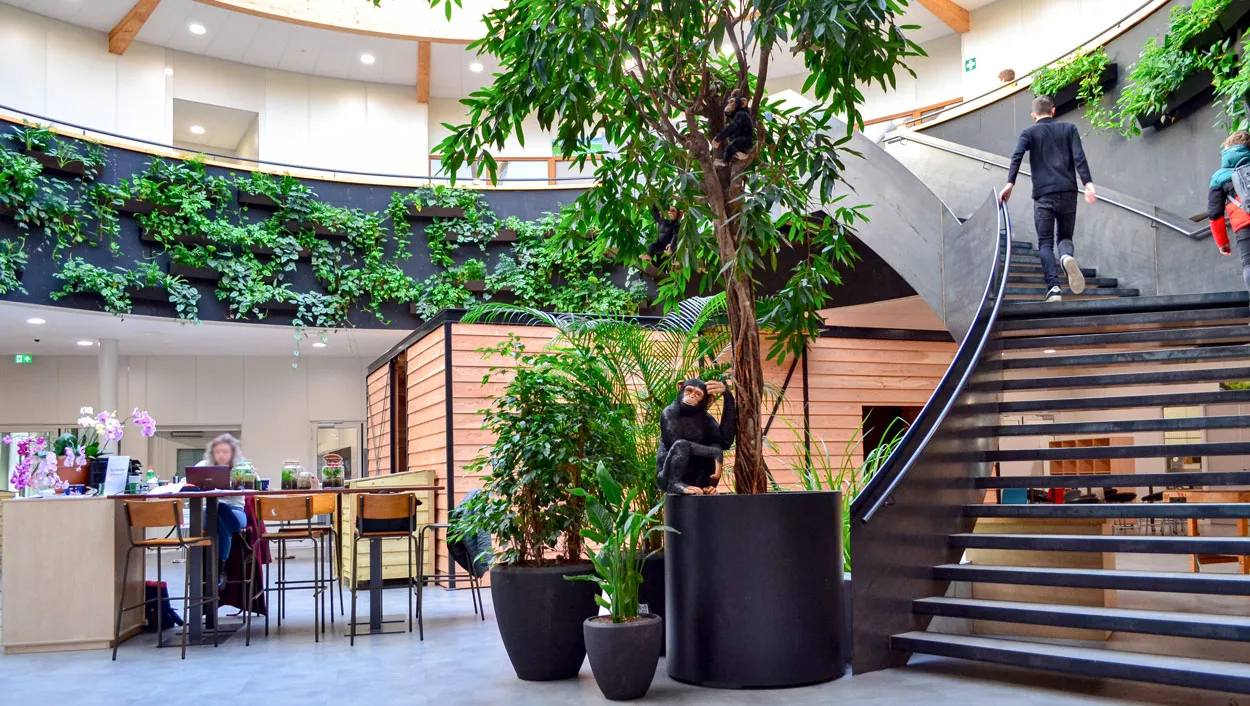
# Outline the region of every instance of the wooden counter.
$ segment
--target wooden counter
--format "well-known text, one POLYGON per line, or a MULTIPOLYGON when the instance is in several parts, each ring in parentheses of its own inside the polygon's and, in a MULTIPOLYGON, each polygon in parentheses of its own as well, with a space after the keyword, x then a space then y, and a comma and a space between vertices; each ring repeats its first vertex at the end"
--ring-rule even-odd
MULTIPOLYGON (((110 498, 62 497, 6 500, 0 506, 3 512, 2 549, 3 562, 3 618, 0 639, 5 654, 111 648, 113 640, 114 622, 120 593, 123 564, 129 543, 122 504, 110 498)), ((142 600, 144 565, 142 551, 133 553, 126 593, 127 605, 142 600)), ((143 617, 142 610, 131 610, 123 617, 122 640, 139 631, 143 617)))
MULTIPOLYGON (((375 476, 351 480, 346 484, 352 490, 384 490, 398 487, 429 486, 434 484, 434 471, 422 470, 375 476)), ((409 575, 408 544, 404 539, 386 539, 382 540, 383 563, 383 581, 407 579, 409 575)), ((352 541, 355 518, 355 501, 352 495, 342 495, 341 532, 343 567, 342 580, 346 586, 352 585, 352 541)), ((423 503, 417 507, 417 524, 419 528, 434 521, 435 491, 416 492, 416 496, 423 503)), ((362 541, 359 548, 357 571, 361 582, 367 582, 370 568, 369 542, 362 541)), ((434 573, 435 552, 428 548, 425 561, 427 574, 434 573)), ((411 560, 415 566, 416 558, 415 553, 411 560)), ((440 533, 440 541, 444 540, 444 534, 440 533)))
MULTIPOLYGON (((976 599, 1064 604, 1088 606, 1115 606, 1115 590, 980 583, 972 583, 972 597, 976 599)), ((969 549, 967 553, 970 563, 982 565, 1115 569, 1115 553, 1081 552, 1052 552, 988 549, 969 549)), ((1111 525, 1107 520, 1057 519, 979 518, 973 532, 1004 534, 1111 534, 1111 525)), ((1107 631, 988 621, 972 621, 972 633, 977 634, 1083 640, 1105 640, 1111 634, 1107 631)))

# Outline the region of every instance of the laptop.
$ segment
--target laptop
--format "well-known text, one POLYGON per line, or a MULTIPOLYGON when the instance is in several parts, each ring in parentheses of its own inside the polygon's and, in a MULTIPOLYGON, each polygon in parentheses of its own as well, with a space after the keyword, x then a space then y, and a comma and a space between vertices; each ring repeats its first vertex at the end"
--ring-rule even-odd
POLYGON ((193 466, 185 468, 186 481, 190 484, 195 486, 202 491, 225 490, 231 489, 231 468, 227 466, 193 466))

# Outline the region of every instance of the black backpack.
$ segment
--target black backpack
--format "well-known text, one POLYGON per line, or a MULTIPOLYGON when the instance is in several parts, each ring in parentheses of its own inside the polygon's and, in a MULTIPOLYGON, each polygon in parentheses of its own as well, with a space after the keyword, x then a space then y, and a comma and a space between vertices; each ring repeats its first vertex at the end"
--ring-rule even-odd
POLYGON ((1232 185, 1236 195, 1239 207, 1245 212, 1250 214, 1250 158, 1245 158, 1238 163, 1232 170, 1232 185))

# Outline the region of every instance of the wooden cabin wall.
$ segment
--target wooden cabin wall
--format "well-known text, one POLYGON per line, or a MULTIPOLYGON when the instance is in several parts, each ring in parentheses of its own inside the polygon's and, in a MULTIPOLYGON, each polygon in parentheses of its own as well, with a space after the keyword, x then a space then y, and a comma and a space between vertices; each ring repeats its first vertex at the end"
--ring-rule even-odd
MULTIPOLYGON (((419 340, 407 349, 407 381, 408 471, 432 471, 435 483, 441 487, 434 501, 434 523, 446 523, 449 500, 447 496, 447 453, 445 367, 445 328, 439 328, 419 340)), ((440 532, 436 553, 438 572, 447 572, 445 536, 440 532)))
POLYGON ((384 365, 366 376, 366 425, 365 430, 367 453, 367 474, 371 476, 389 473, 391 468, 392 426, 391 392, 390 381, 390 365, 384 365))

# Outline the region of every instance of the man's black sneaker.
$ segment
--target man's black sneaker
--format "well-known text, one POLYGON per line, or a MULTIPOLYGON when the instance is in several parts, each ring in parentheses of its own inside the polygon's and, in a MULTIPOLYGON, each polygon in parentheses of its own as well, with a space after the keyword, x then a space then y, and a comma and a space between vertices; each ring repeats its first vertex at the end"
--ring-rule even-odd
POLYGON ((1057 302, 1061 302, 1062 300, 1061 288, 1057 286, 1052 286, 1046 293, 1044 300, 1046 303, 1057 302))

